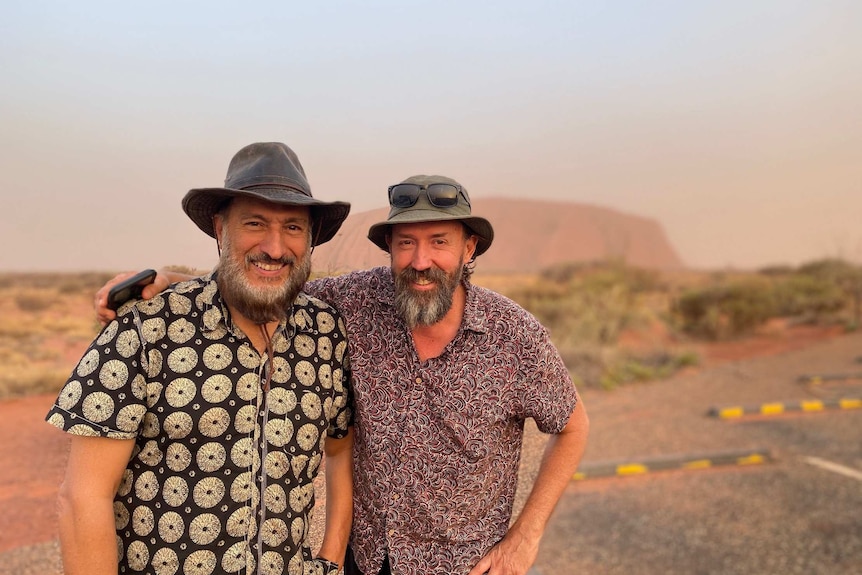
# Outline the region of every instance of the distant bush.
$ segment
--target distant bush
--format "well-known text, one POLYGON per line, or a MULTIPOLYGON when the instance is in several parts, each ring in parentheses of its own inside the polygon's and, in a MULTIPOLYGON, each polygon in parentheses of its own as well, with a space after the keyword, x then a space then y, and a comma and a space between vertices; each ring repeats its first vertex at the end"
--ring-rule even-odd
POLYGON ((679 297, 674 306, 674 312, 680 318, 683 331, 696 336, 714 340, 738 336, 751 330, 776 314, 776 304, 774 291, 769 283, 754 278, 747 280, 738 280, 686 291, 679 297))

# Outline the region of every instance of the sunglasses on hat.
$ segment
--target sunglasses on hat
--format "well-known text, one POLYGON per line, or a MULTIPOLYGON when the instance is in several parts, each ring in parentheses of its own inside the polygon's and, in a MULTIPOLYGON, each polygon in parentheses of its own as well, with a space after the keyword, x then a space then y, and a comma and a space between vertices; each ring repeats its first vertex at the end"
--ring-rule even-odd
POLYGON ((390 206, 396 208, 406 208, 415 205, 423 189, 429 201, 433 206, 440 208, 447 208, 457 205, 459 193, 470 207, 470 202, 459 185, 444 183, 436 183, 425 186, 419 184, 403 183, 388 187, 390 206))

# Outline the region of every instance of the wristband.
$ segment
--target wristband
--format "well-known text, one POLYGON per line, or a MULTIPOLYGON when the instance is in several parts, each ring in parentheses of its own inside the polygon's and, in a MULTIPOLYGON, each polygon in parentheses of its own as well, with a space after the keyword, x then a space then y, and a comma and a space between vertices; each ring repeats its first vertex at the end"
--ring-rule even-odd
POLYGON ((318 557, 313 560, 313 564, 315 569, 314 575, 337 575, 339 571, 339 565, 336 563, 323 558, 318 557))

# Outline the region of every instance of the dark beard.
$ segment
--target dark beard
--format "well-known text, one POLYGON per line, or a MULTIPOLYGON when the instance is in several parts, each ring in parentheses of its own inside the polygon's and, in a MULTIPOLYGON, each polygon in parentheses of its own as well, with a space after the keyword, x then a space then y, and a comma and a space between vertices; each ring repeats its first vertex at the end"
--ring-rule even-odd
POLYGON ((255 323, 262 324, 275 321, 279 321, 285 317, 310 275, 311 261, 307 254, 297 261, 292 258, 273 259, 263 254, 247 256, 244 261, 245 265, 250 265, 254 262, 279 263, 292 266, 289 275, 283 283, 264 288, 251 285, 246 281, 243 265, 233 257, 230 242, 225 238, 217 275, 217 284, 224 301, 244 317, 255 323))
POLYGON ((450 276, 438 268, 432 268, 422 271, 407 267, 395 276, 395 308, 410 329, 420 326, 429 326, 441 321, 452 307, 455 290, 460 283, 463 273, 463 263, 459 263, 456 271, 450 276), (435 290, 418 292, 413 290, 410 283, 423 278, 428 279, 436 284, 435 290))

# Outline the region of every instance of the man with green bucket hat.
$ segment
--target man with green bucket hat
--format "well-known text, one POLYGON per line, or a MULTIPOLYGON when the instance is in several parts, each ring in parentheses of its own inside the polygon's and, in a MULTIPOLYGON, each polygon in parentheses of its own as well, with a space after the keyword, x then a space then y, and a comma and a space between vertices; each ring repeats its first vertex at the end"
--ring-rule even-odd
MULTIPOLYGON (((568 372, 544 327, 530 314, 509 299, 469 282, 476 258, 492 246, 494 231, 487 219, 473 215, 467 189, 448 177, 419 175, 389 187, 389 218, 370 227, 368 239, 390 254, 391 265, 310 282, 306 289, 337 308, 347 324, 354 390, 355 425, 354 466, 354 520, 345 574, 473 575, 526 573, 537 556, 540 540, 551 513, 577 467, 587 442, 588 418, 568 372), (525 419, 533 418, 540 430, 551 435, 538 474, 520 516, 511 520, 525 419)), ((182 276, 161 273, 157 281, 163 287, 182 276)), ((98 315, 104 322, 112 313, 99 303, 98 315)), ((107 286, 99 292, 97 301, 103 301, 107 286)))

